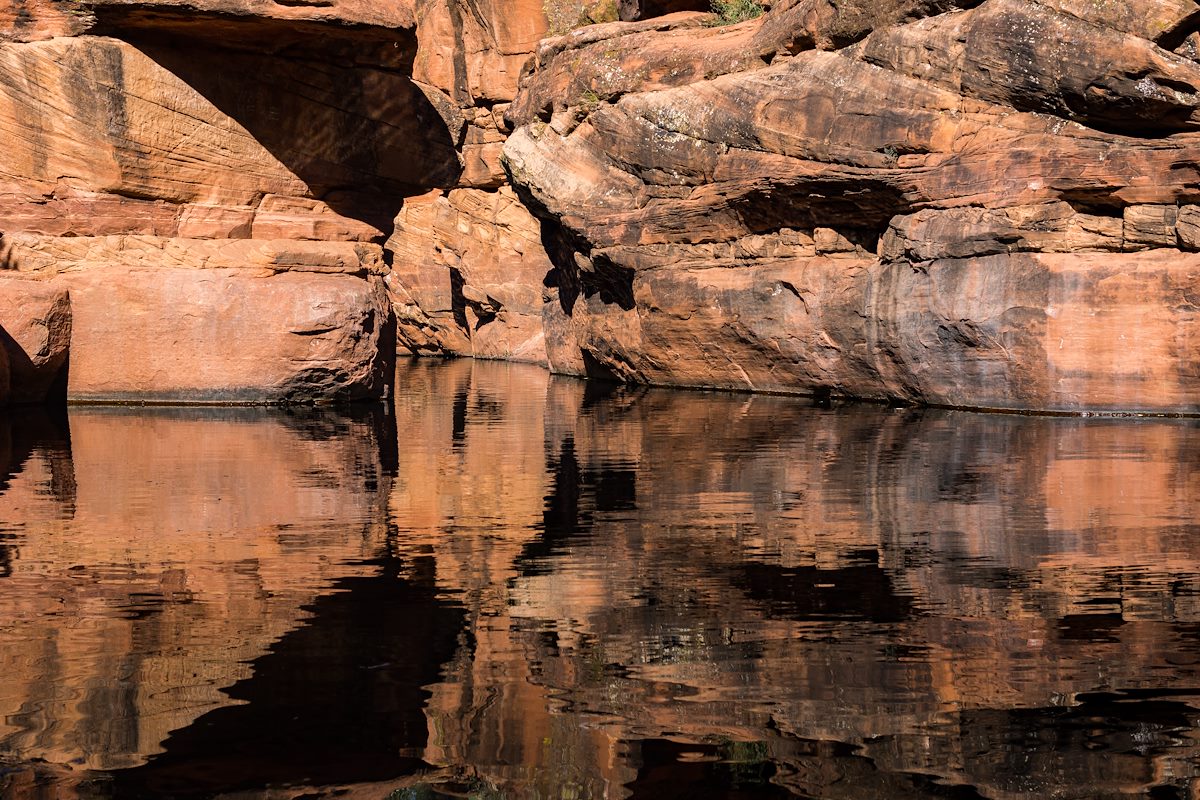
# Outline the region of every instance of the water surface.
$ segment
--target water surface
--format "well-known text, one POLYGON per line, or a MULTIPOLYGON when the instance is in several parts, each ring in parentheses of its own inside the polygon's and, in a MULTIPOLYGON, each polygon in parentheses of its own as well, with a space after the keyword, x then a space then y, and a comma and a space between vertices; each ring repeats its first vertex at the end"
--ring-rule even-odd
POLYGON ((1038 418, 860 406, 818 409, 796 399, 614 388, 551 377, 537 369, 504 364, 420 362, 401 366, 397 404, 343 413, 221 409, 75 409, 60 417, 15 411, 0 424, 0 796, 16 798, 627 798, 1190 798, 1200 796, 1200 428, 1195 421, 1038 418))

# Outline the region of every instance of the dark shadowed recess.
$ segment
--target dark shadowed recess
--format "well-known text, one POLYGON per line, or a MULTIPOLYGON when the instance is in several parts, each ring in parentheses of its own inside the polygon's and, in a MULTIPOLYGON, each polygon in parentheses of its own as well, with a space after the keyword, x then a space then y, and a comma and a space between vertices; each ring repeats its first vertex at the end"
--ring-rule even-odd
POLYGON ((913 614, 911 599, 897 592, 888 573, 877 565, 878 554, 873 551, 855 554, 855 563, 836 569, 823 569, 812 567, 789 568, 767 563, 745 562, 731 569, 730 579, 747 597, 757 603, 768 617, 808 621, 844 619, 888 623, 902 622, 913 614))
POLYGON ((978 786, 986 786, 989 796, 1004 796, 1008 793, 1079 798, 1130 796, 1136 787, 1139 796, 1163 798, 1192 796, 1186 792, 1187 777, 1173 776, 1158 761, 1168 751, 1177 758, 1183 755, 1178 749, 1188 744, 1200 716, 1194 691, 1188 701, 1170 696, 1179 692, 1133 691, 1079 695, 1074 706, 1033 708, 985 709, 963 712, 958 720, 965 775, 978 786))
POLYGON ((642 20, 677 12, 690 11, 708 12, 711 8, 711 0, 620 0, 618 7, 619 18, 624 21, 642 20))
POLYGON ((567 316, 573 316, 576 301, 581 297, 588 298, 597 297, 606 305, 615 305, 624 310, 632 310, 635 306, 633 287, 634 272, 632 268, 617 264, 602 256, 590 257, 590 246, 580 237, 571 232, 552 216, 543 215, 540 222, 541 241, 553 268, 543 279, 544 287, 558 289, 560 306, 567 316))
POLYGON ((1192 738, 1200 713, 1197 691, 1134 690, 1078 695, 1072 705, 1005 709, 987 708, 964 711, 949 718, 944 726, 919 735, 917 743, 907 734, 874 737, 861 744, 800 738, 768 727, 765 740, 681 742, 655 738, 625 742, 627 755, 638 768, 637 778, 626 786, 634 799, 803 797, 807 798, 901 800, 929 799, 970 800, 985 797, 1049 797, 1096 800, 1133 796, 1159 799, 1191 797, 1188 774, 1177 774, 1177 765, 1195 758, 1179 748, 1195 748, 1192 738), (915 747, 933 755, 946 748, 955 755, 927 775, 895 769, 915 747))
POLYGON ((843 800, 870 798, 877 800, 978 800, 984 796, 971 787, 939 784, 934 776, 893 771, 858 753, 858 748, 845 743, 785 737, 763 741, 679 742, 662 739, 649 739, 627 743, 631 759, 639 765, 638 777, 626 786, 633 800, 771 800, 778 798, 825 798, 843 800))
POLYGON ((462 169, 456 146, 460 131, 451 131, 435 107, 410 78, 416 43, 414 32, 361 25, 341 25, 207 14, 173 14, 137 6, 97 7, 97 23, 92 33, 123 39, 186 83, 241 126, 309 187, 312 196, 327 203, 336 213, 366 222, 387 234, 405 197, 455 183, 462 169))
POLYGON ((376 561, 377 575, 345 579, 307 608, 314 616, 273 645, 269 653, 252 662, 253 675, 225 690, 231 699, 245 703, 209 712, 184 729, 174 732, 163 744, 164 752, 137 768, 115 772, 105 790, 113 798, 205 798, 218 793, 259 791, 290 786, 321 786, 389 780, 430 768, 420 757, 429 733, 424 708, 429 694, 422 687, 438 680, 442 666, 455 655, 465 617, 461 605, 438 598, 433 558, 424 557, 405 562, 389 553, 376 561))

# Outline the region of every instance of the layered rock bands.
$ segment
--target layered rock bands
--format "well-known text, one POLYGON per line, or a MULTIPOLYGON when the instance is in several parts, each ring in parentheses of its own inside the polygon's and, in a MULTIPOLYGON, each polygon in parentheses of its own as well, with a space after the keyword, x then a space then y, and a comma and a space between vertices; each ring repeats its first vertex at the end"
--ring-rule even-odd
POLYGON ((1191 0, 776 0, 751 20, 719 19, 702 3, 452 0, 283 4, 245 0, 13 0, 0 16, 0 128, 10 151, 0 165, 2 266, 42 292, 69 292, 71 326, 66 392, 77 399, 290 401, 380 396, 394 328, 401 352, 527 360, 559 372, 628 381, 1017 410, 1200 413, 1200 374, 1193 353, 1200 222, 1200 8, 1191 0))
POLYGON ((778 4, 762 19, 722 29, 682 21, 666 31, 635 24, 545 42, 510 116, 517 127, 504 151, 514 182, 553 242, 545 317, 548 360, 556 370, 646 382, 839 395, 1001 409, 1193 412, 1200 410, 1195 353, 1196 220, 1200 70, 1192 44, 1198 9, 1192 2, 1085 3, 1014 0, 961 3, 801 3, 778 4))

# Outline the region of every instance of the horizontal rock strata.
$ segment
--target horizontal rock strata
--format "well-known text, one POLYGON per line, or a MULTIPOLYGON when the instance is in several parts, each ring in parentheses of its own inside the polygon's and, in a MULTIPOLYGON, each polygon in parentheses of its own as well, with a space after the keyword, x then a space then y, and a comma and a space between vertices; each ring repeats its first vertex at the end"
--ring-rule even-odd
POLYGON ((29 12, 30 24, 0 19, 8 34, 0 45, 0 126, 9 154, 0 167, 0 268, 38 279, 17 284, 71 292, 69 399, 163 402, 304 402, 376 398, 388 392, 394 343, 382 275, 388 270, 380 246, 405 195, 458 179, 462 159, 437 107, 410 75, 416 48, 414 8, 404 3, 338 2, 337 7, 216 0, 198 4, 113 2, 41 4, 29 12))
MULTIPOLYGON (((1187 291, 1200 241, 1200 12, 1192 0, 773 0, 757 18, 727 25, 702 2, 497 2, 493 0, 337 0, 283 5, 255 0, 29 0, 0 15, 0 128, 10 154, 0 166, 1 266, 55 282, 71 291, 78 347, 94 301, 112 317, 108 341, 143 335, 145 321, 94 291, 103 283, 122 296, 159 270, 163 292, 142 291, 138 303, 178 303, 182 285, 220 279, 247 285, 245 313, 276 320, 274 354, 297 367, 206 388, 164 378, 161 397, 296 398, 289 376, 308 369, 287 332, 308 325, 292 284, 316 307, 341 307, 342 379, 310 384, 309 399, 370 394, 378 384, 358 343, 390 348, 388 313, 375 304, 385 286, 402 352, 532 361, 566 373, 631 381, 1026 410, 1200 413, 1200 391, 1188 350, 1193 322, 1187 291)), ((198 290, 221 322, 207 333, 182 325, 179 338, 221 359, 239 347, 222 338, 252 326, 226 317, 217 297, 198 290)), ((137 396, 150 374, 131 369, 129 387, 92 393, 72 357, 71 396, 137 396)), ((177 319, 165 304, 149 317, 177 319)))
POLYGON ((514 188, 541 220, 551 262, 545 319, 548 362, 558 371, 642 382, 820 394, 1016 410, 1200 413, 1200 384, 1192 358, 1197 202, 1200 191, 1200 70, 1185 46, 1199 21, 1192 3, 1106 4, 989 0, 973 3, 858 4, 781 3, 760 20, 717 29, 687 19, 602 26, 542 44, 534 70, 508 113, 515 129, 503 151, 514 188), (695 69, 672 69, 672 52, 695 69))

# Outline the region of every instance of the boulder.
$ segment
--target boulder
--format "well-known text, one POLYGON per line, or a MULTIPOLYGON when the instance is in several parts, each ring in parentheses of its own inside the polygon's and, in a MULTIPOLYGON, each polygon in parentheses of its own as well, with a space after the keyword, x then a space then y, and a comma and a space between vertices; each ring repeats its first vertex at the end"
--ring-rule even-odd
POLYGON ((208 269, 137 268, 99 267, 61 275, 55 281, 70 288, 75 312, 68 396, 74 402, 303 403, 377 398, 385 394, 390 381, 390 313, 381 277, 291 272, 259 276, 252 271, 219 267, 208 269))
MULTIPOLYGON (((924 80, 967 96, 1024 110, 1049 113, 1097 128, 1140 136, 1163 136, 1200 127, 1200 63, 1164 50, 1145 38, 1024 0, 989 0, 974 10, 930 18, 914 24, 878 30, 851 51, 855 56, 895 72, 924 80)), ((1120 4, 1090 3, 1094 8, 1120 4)), ((1196 20, 1194 7, 1187 19, 1196 20)))
POLYGON ((388 369, 394 347, 390 311, 383 284, 384 261, 378 244, 276 240, 190 240, 146 236, 48 237, 20 234, 5 237, 1 256, 12 274, 42 281, 13 279, 11 283, 71 291, 69 399, 78 401, 292 403, 374 398, 384 395, 391 379, 388 369))
POLYGON ((39 403, 47 400, 66 366, 72 334, 72 309, 68 291, 44 281, 12 276, 8 271, 0 275, 0 348, 4 353, 8 373, 11 377, 10 400, 14 403, 39 403))

